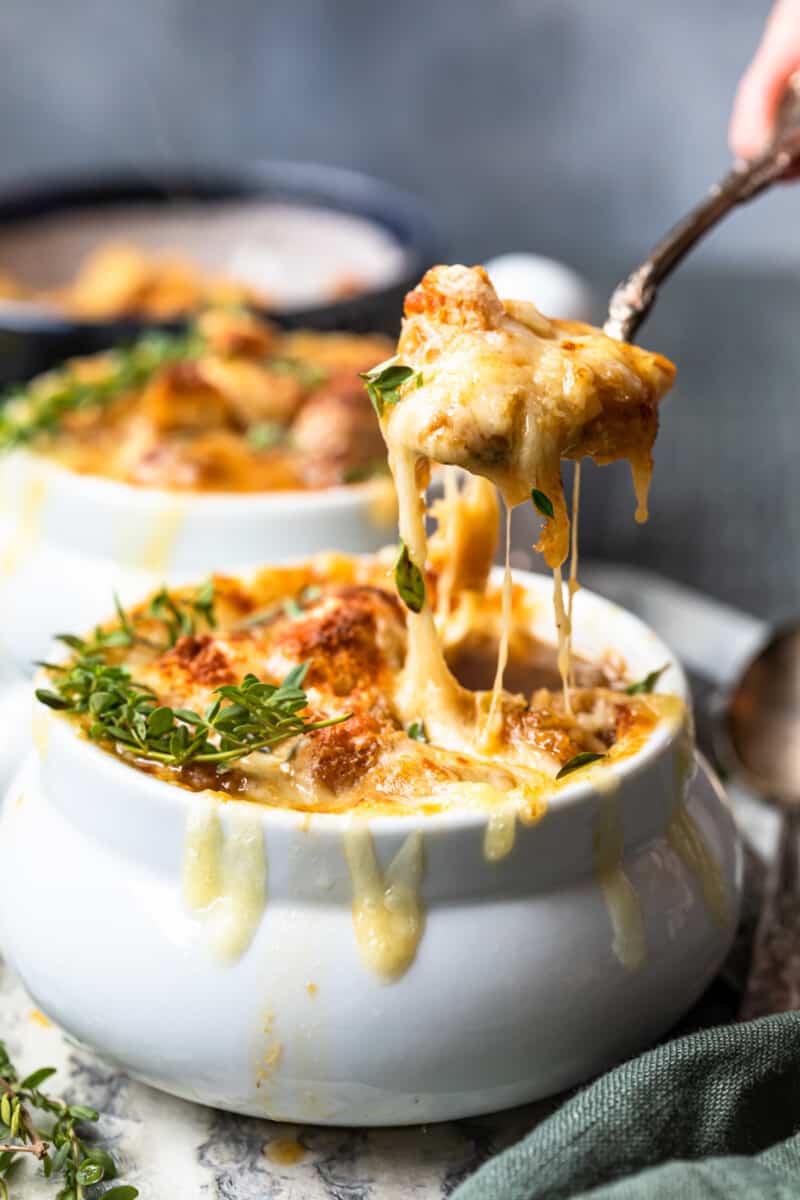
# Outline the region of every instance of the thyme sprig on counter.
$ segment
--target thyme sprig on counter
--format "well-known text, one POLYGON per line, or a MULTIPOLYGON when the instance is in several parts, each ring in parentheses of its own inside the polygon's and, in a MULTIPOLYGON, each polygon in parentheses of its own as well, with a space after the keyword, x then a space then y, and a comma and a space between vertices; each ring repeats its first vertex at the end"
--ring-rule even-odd
POLYGON ((203 339, 197 330, 193 329, 186 333, 149 333, 130 346, 113 349, 102 355, 106 369, 96 378, 90 378, 83 363, 73 361, 33 380, 28 385, 19 385, 6 392, 0 411, 0 450, 9 450, 29 443, 40 434, 54 430, 64 416, 77 410, 107 405, 128 391, 141 387, 162 367, 197 357, 203 347, 203 339))
MULTIPOLYGON (((100 1119, 97 1110, 81 1105, 71 1105, 43 1091, 41 1086, 56 1073, 54 1068, 43 1067, 21 1079, 8 1054, 5 1044, 0 1041, 0 1200, 10 1200, 13 1194, 8 1187, 13 1174, 23 1157, 28 1156, 40 1162, 45 1176, 59 1186, 56 1200, 85 1200, 98 1195, 94 1185, 115 1179, 117 1172, 115 1161, 109 1152, 84 1140, 80 1132, 82 1125, 100 1119), (39 1117, 34 1118, 34 1113, 46 1115, 50 1120, 47 1128, 41 1127, 39 1117)), ((139 1193, 135 1187, 121 1184, 103 1192, 105 1200, 135 1200, 139 1193)))

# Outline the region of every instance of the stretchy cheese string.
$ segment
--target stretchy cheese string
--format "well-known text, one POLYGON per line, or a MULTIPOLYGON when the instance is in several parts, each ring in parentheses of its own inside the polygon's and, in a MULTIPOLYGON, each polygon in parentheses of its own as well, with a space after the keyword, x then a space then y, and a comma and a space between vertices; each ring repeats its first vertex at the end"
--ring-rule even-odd
POLYGON ((575 675, 572 651, 573 604, 575 594, 580 588, 577 580, 578 562, 578 535, 580 496, 581 464, 578 460, 574 465, 574 475, 573 479, 571 543, 567 612, 569 628, 568 661, 569 685, 575 687, 575 675))
POLYGON ((502 700, 503 679, 508 659, 512 613, 513 588, 510 561, 511 508, 506 504, 505 515, 505 558, 502 600, 501 632, 498 647, 497 664, 488 714, 483 733, 485 739, 493 736, 502 700))

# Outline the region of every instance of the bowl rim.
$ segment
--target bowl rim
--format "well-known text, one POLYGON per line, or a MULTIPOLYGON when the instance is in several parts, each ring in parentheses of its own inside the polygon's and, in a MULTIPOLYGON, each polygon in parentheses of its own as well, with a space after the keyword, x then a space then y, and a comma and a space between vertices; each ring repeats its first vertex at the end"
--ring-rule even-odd
MULTIPOLYGON (((339 812, 313 812, 268 805, 208 789, 195 791, 149 775, 88 740, 65 715, 48 710, 48 716, 76 752, 86 757, 87 769, 107 772, 112 780, 119 780, 120 791, 127 791, 129 800, 137 788, 143 788, 153 800, 173 807, 187 809, 193 796, 219 803, 222 812, 230 805, 244 804, 262 814, 265 829, 339 836, 349 829, 365 827, 378 836, 403 837, 415 832, 442 834, 485 828, 490 811, 455 807, 439 813, 359 814, 357 808, 339 812)), ((573 813, 599 796, 618 793, 631 778, 641 775, 682 737, 682 727, 665 720, 660 722, 640 749, 603 770, 609 772, 599 786, 593 775, 598 768, 592 768, 589 777, 557 785, 545 795, 546 813, 573 813)), ((691 712, 691 703, 687 680, 680 662, 658 635, 639 617, 596 593, 581 587, 582 602, 620 615, 633 636, 652 643, 654 661, 669 663, 658 684, 667 678, 672 685, 655 690, 654 694, 677 695, 691 712)), ((536 596, 549 596, 553 583, 548 575, 514 568, 513 578, 536 596)), ((495 584, 502 576, 501 568, 494 567, 491 575, 495 584)))
MULTIPOLYGON (((416 195, 367 173, 331 164, 287 159, 261 159, 234 160, 219 157, 202 163, 145 164, 136 171, 123 167, 41 173, 27 183, 12 184, 0 191, 0 225, 24 225, 67 212, 136 204, 256 202, 270 199, 350 213, 385 229, 405 251, 406 266, 388 283, 359 292, 356 296, 297 307, 258 310, 280 325, 286 323, 295 328, 324 324, 326 315, 336 311, 344 317, 410 286, 426 268, 447 257, 445 241, 423 202, 416 195)), ((44 310, 22 300, 0 306, 0 326, 16 331, 54 335, 103 333, 129 339, 143 329, 183 327, 185 319, 151 320, 134 316, 92 321, 44 310)))

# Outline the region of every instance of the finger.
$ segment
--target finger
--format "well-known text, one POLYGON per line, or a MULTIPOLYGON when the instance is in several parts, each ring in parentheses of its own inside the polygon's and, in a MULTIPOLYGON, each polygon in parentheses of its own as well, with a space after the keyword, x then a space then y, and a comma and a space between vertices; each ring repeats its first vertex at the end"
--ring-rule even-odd
POLYGON ((773 130, 778 108, 789 79, 800 66, 800 0, 779 0, 769 21, 757 53, 740 84, 735 97, 729 133, 731 148, 741 158, 751 158, 762 151, 768 143, 773 130))

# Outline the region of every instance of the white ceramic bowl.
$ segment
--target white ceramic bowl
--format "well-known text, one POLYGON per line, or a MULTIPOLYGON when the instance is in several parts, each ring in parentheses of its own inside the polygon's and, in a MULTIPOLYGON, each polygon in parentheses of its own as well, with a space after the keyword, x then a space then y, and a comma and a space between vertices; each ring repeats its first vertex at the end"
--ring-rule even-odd
POLYGON ((212 573, 235 573, 262 562, 276 563, 333 548, 345 552, 368 552, 393 539, 396 521, 385 479, 318 491, 230 494, 174 493, 76 474, 41 456, 21 451, 0 459, 0 641, 7 654, 24 670, 46 654, 53 633, 86 630, 109 614, 115 590, 126 604, 166 582, 176 584, 212 573))
MULTIPOLYGON (((523 1102, 573 1086, 653 1041, 689 1009, 716 972, 731 941, 738 910, 741 866, 733 822, 717 785, 703 771, 691 778, 691 734, 665 721, 638 753, 614 766, 594 765, 557 790, 539 824, 519 827, 512 852, 495 862, 483 856, 486 815, 476 811, 371 819, 367 828, 382 872, 401 848, 422 844, 424 927, 416 956, 403 976, 388 984, 364 966, 353 930, 354 889, 344 851, 353 833, 352 817, 337 814, 305 815, 192 793, 149 777, 76 736, 68 722, 40 709, 33 755, 10 786, 0 835, 0 907, 3 949, 39 1006, 70 1032, 135 1075, 176 1095, 239 1112, 303 1122, 357 1125, 401 1124, 456 1118, 523 1102), (227 845, 240 844, 236 886, 251 920, 233 961, 219 962, 212 948, 232 909, 220 901, 204 912, 190 910, 183 888, 188 832, 218 820, 227 845)), ((670 660, 670 651, 638 620, 599 597, 581 591, 576 599, 576 649, 593 657, 613 645, 638 677, 670 660)), ((549 579, 519 574, 538 600, 537 632, 552 632, 549 579)), ((683 673, 673 664, 662 677, 661 689, 683 695, 683 673)))
POLYGON ((539 310, 548 315, 558 314, 561 318, 585 321, 602 320, 590 284, 567 264, 541 255, 524 252, 512 252, 500 255, 486 262, 485 267, 496 290, 501 297, 512 297, 534 303, 539 310))

